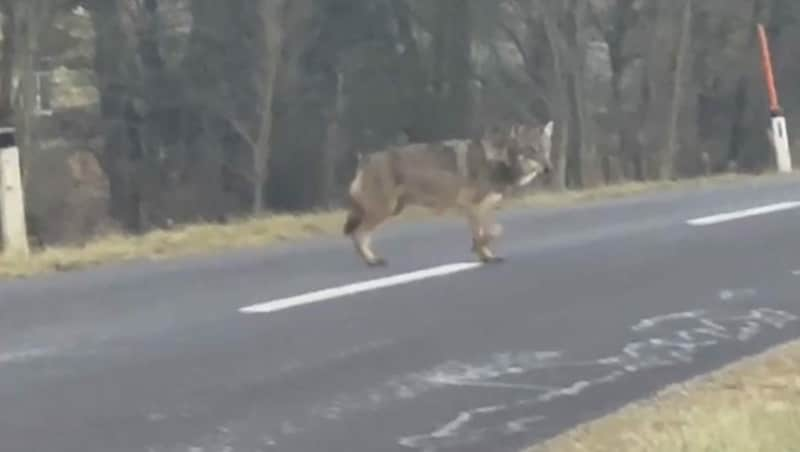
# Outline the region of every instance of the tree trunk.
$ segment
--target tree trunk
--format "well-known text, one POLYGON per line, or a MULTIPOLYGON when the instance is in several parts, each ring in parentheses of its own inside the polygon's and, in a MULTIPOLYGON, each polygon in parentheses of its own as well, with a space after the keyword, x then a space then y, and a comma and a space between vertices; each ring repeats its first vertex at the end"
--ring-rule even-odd
POLYGON ((0 4, 0 14, 2 14, 4 21, 2 27, 3 40, 2 47, 2 67, 0 67, 0 119, 5 125, 9 125, 13 119, 13 77, 14 66, 16 58, 16 20, 15 7, 10 0, 3 0, 0 4))
POLYGON ((328 208, 335 189, 335 170, 337 157, 345 151, 345 132, 341 124, 345 113, 346 106, 344 88, 344 76, 342 71, 337 71, 337 85, 334 106, 331 112, 326 116, 326 130, 318 166, 319 181, 317 198, 317 202, 328 208))
POLYGON ((21 38, 18 42, 19 46, 17 53, 20 60, 20 86, 22 97, 21 111, 17 115, 20 126, 18 131, 21 138, 20 142, 21 154, 20 158, 24 185, 27 185, 29 163, 35 152, 34 132, 37 97, 37 92, 35 70, 36 59, 38 52, 38 36, 40 19, 37 15, 36 1, 30 0, 32 2, 22 6, 21 38))
POLYGON ((471 54, 472 22, 470 1, 462 0, 439 0, 436 4, 436 28, 434 32, 435 62, 433 81, 436 108, 434 129, 438 138, 451 138, 461 136, 471 129, 472 103, 470 85, 472 77, 471 54))
POLYGON ((578 106, 580 101, 576 97, 577 93, 575 75, 573 70, 566 76, 567 82, 567 91, 571 129, 571 133, 569 141, 569 148, 567 163, 567 184, 572 187, 581 188, 584 183, 582 144, 583 140, 580 112, 578 106))
MULTIPOLYGON (((618 148, 616 154, 618 163, 636 158, 632 155, 635 150, 631 141, 629 119, 625 107, 625 99, 623 93, 623 74, 627 65, 627 58, 625 52, 625 41, 629 29, 634 26, 629 20, 633 6, 633 0, 619 0, 616 4, 614 14, 606 34, 606 41, 608 45, 611 75, 610 85, 611 91, 611 103, 610 108, 616 136, 616 141, 618 148)), ((627 165, 621 164, 622 178, 628 179, 632 177, 627 169, 627 165)))
POLYGON ((137 166, 142 158, 138 141, 138 118, 132 105, 130 80, 131 66, 129 62, 131 49, 127 45, 127 38, 123 28, 119 0, 93 0, 90 5, 95 31, 95 71, 97 75, 100 94, 100 108, 103 119, 104 149, 98 154, 98 159, 107 175, 110 185, 110 215, 127 231, 135 233, 143 232, 141 198, 136 181, 137 166))
POLYGON ((556 133, 555 148, 556 152, 554 165, 555 173, 552 182, 552 187, 557 190, 564 190, 567 186, 567 174, 570 158, 571 109, 568 91, 568 85, 565 79, 566 75, 565 59, 563 54, 564 42, 557 25, 558 19, 553 11, 540 2, 540 7, 543 12, 543 23, 552 59, 553 113, 558 124, 556 133))
POLYGON ((258 138, 253 150, 254 172, 255 179, 253 186, 253 214, 260 214, 264 211, 265 203, 264 197, 267 180, 273 120, 273 101, 277 76, 281 62, 281 56, 283 36, 283 16, 284 0, 261 0, 260 11, 260 16, 263 29, 264 63, 262 68, 260 110, 261 122, 259 127, 258 138))
POLYGON ((678 125, 681 103, 684 93, 686 74, 685 68, 688 57, 691 34, 691 28, 693 0, 685 0, 681 25, 678 49, 675 58, 675 72, 669 120, 668 124, 666 145, 662 154, 659 170, 659 178, 665 180, 673 177, 676 155, 677 155, 678 125))
POLYGON ((585 36, 588 11, 589 5, 588 0, 576 0, 568 12, 569 17, 566 35, 570 52, 571 66, 571 83, 573 107, 575 111, 575 133, 579 143, 575 164, 579 171, 579 182, 581 186, 595 185, 599 179, 596 174, 600 171, 601 163, 596 151, 594 124, 590 108, 590 102, 586 86, 586 54, 587 40, 585 36))

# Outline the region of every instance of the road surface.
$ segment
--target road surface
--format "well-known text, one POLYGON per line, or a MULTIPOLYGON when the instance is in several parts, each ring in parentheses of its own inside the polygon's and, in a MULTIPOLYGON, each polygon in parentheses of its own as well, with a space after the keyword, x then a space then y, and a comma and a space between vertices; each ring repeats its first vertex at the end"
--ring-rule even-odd
POLYGON ((0 283, 0 449, 4 452, 343 451, 510 451, 540 441, 677 381, 714 369, 735 359, 800 336, 800 182, 794 176, 751 187, 731 187, 641 196, 580 207, 506 212, 501 216, 506 232, 495 249, 509 259, 501 265, 473 266, 466 226, 456 221, 394 225, 377 236, 375 246, 391 263, 386 269, 364 269, 344 238, 321 239, 289 246, 157 263, 128 263, 89 271, 0 283))

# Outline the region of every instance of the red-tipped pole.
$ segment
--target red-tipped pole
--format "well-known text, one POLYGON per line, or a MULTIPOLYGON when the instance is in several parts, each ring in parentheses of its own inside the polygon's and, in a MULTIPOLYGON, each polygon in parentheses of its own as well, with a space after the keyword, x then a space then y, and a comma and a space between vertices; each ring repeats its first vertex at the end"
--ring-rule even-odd
POLYGON ((785 118, 780 104, 776 87, 772 65, 772 58, 770 53, 768 41, 764 26, 758 23, 758 30, 761 52, 762 67, 764 74, 768 97, 771 120, 771 129, 768 129, 768 137, 775 153, 777 168, 779 172, 792 172, 792 167, 791 156, 785 118))
POLYGON ((769 44, 763 24, 758 24, 758 32, 761 50, 762 69, 763 69, 768 96, 769 102, 770 113, 776 116, 781 115, 782 111, 779 103, 777 90, 775 84, 774 75, 772 65, 772 60, 769 48, 769 44))

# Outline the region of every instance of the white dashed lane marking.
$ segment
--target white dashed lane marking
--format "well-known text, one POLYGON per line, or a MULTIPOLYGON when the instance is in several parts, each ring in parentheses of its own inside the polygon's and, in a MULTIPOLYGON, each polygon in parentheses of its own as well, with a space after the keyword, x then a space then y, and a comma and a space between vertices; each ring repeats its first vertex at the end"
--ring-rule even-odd
POLYGON ((238 309, 243 313, 270 313, 295 307, 380 289, 452 274, 481 267, 482 263, 457 263, 444 265, 421 270, 374 279, 306 293, 300 295, 277 299, 238 309))
MULTIPOLYGON (((466 262, 449 264, 350 284, 304 293, 299 295, 271 300, 266 302, 240 308, 238 312, 247 313, 271 313, 305 305, 400 285, 432 278, 444 276, 477 268, 483 264, 476 262, 472 263, 466 262)), ((694 226, 707 226, 754 216, 763 215, 793 209, 800 208, 800 202, 784 202, 687 220, 687 224, 694 226)))
POLYGON ((719 214, 687 220, 688 224, 694 226, 707 226, 754 216, 763 215, 793 209, 800 207, 800 202, 784 202, 779 203, 719 214))

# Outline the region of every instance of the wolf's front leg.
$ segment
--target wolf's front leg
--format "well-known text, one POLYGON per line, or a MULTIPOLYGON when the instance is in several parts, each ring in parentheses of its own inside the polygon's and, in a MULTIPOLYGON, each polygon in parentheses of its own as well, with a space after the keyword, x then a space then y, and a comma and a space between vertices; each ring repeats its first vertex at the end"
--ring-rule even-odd
POLYGON ((476 253, 480 260, 485 263, 492 263, 503 262, 503 258, 495 255, 489 246, 490 242, 502 233, 502 228, 499 224, 488 221, 487 216, 479 211, 474 210, 470 210, 467 214, 472 234, 472 252, 476 253))

